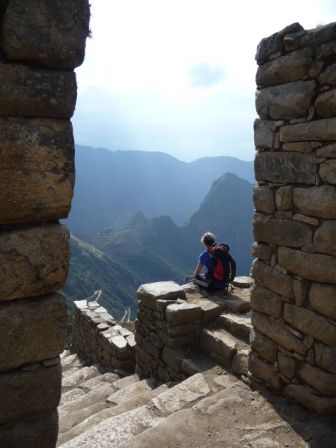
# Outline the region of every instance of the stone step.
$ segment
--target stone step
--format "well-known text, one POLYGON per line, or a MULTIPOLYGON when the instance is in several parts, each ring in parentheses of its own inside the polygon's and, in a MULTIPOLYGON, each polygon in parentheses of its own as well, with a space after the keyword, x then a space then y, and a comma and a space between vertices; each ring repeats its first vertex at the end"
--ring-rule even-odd
POLYGON ((77 355, 75 354, 70 354, 62 358, 61 359, 62 371, 63 373, 70 369, 74 367, 78 367, 82 366, 82 365, 77 355))
POLYGON ((180 368, 186 375, 191 376, 197 373, 202 373, 214 368, 218 365, 214 360, 204 353, 200 351, 194 351, 190 353, 183 355, 181 362, 180 368))
POLYGON ((64 392, 68 391, 77 387, 82 383, 92 378, 99 376, 101 374, 97 367, 93 366, 89 366, 91 367, 84 367, 79 369, 71 375, 66 377, 63 377, 62 386, 62 392, 64 392))
POLYGON ((120 379, 120 377, 113 373, 107 373, 88 380, 81 383, 79 387, 70 390, 62 394, 60 405, 62 405, 66 403, 75 401, 87 393, 98 388, 106 382, 108 383, 112 383, 120 379))
POLYGON ((249 349, 250 349, 249 345, 234 336, 230 333, 223 329, 218 329, 205 329, 201 332, 200 341, 200 347, 210 355, 214 359, 222 365, 232 370, 239 375, 247 375, 247 368, 249 349))
MULTIPOLYGON (((78 422, 65 432, 65 429, 70 425, 67 421, 67 426, 62 424, 62 420, 60 423, 60 433, 58 441, 58 446, 76 437, 91 428, 97 425, 107 419, 141 406, 145 405, 152 399, 168 388, 168 386, 164 385, 154 388, 157 384, 152 380, 143 380, 136 383, 131 383, 113 394, 106 400, 105 409, 103 409, 98 412, 93 412, 85 418, 81 418, 86 414, 81 410, 76 413, 71 413, 69 416, 73 424, 77 418, 78 422)), ((93 411, 93 407, 85 409, 86 413, 93 411)))
POLYGON ((241 288, 251 288, 253 284, 253 280, 251 277, 245 276, 238 276, 232 281, 232 285, 241 288))
POLYGON ((123 442, 128 442, 132 447, 132 439, 145 430, 156 425, 163 419, 170 415, 183 409, 188 408, 201 399, 211 393, 211 390, 203 375, 198 373, 184 381, 160 393, 147 404, 107 419, 91 428, 73 439, 61 445, 64 448, 107 448, 116 447, 123 442))
POLYGON ((247 314, 237 315, 233 313, 224 313, 219 316, 215 323, 218 328, 223 328, 233 335, 237 337, 245 342, 249 344, 250 333, 252 328, 250 313, 247 314))

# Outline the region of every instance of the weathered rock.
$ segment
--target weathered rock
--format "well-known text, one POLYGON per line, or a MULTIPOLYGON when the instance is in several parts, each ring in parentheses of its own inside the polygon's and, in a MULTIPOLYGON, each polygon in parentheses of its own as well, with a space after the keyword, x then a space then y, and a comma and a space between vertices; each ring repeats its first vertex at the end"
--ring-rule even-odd
POLYGON ((319 173, 321 178, 324 182, 336 185, 336 160, 329 160, 322 163, 321 162, 319 173))
POLYGON ((315 184, 316 166, 314 156, 293 152, 263 152, 257 154, 255 160, 255 175, 257 181, 263 181, 287 183, 315 184))
POLYGON ((0 439, 2 448, 38 448, 55 447, 58 434, 58 415, 56 410, 50 414, 40 417, 18 421, 0 427, 0 439))
POLYGON ((258 86, 269 86, 295 81, 302 80, 308 73, 313 61, 312 57, 313 53, 311 48, 307 48, 298 51, 294 51, 286 55, 264 64, 259 67, 256 76, 256 82, 258 86))
POLYGON ((330 118, 335 116, 336 114, 336 89, 333 89, 319 94, 315 102, 315 106, 316 112, 319 117, 326 118, 330 118))
POLYGON ((300 369, 299 373, 302 379, 316 390, 322 394, 327 396, 331 396, 336 395, 336 376, 332 374, 326 372, 316 367, 311 366, 308 364, 304 364, 302 368, 300 369))
POLYGON ((179 371, 181 366, 182 358, 182 354, 183 353, 178 350, 166 347, 163 349, 162 356, 162 360, 169 366, 177 371, 179 371))
POLYGON ((52 367, 41 367, 31 371, 12 371, 8 373, 0 373, 0 393, 1 397, 0 406, 0 424, 11 422, 21 419, 30 418, 52 412, 57 406, 60 400, 61 384, 61 367, 59 365, 52 367))
POLYGON ((274 121, 269 121, 257 119, 254 122, 254 140, 256 148, 261 148, 272 149, 274 144, 274 135, 276 128, 274 121))
POLYGON ((248 367, 253 376, 257 377, 257 378, 262 380, 268 384, 272 389, 279 389, 280 385, 279 383, 279 379, 277 374, 273 368, 273 366, 263 361, 258 357, 254 354, 252 354, 249 359, 248 367))
POLYGON ((9 304, 8 303, 0 305, 0 338, 2 342, 0 348, 0 371, 13 369, 27 363, 33 363, 58 356, 63 350, 67 324, 67 309, 65 297, 59 294, 55 294, 49 296, 27 301, 16 301, 9 304), (13 347, 22 347, 22 350, 14 350, 13 347))
POLYGON ((305 47, 314 46, 320 45, 336 38, 336 23, 331 23, 324 26, 320 26, 310 30, 302 30, 285 37, 284 40, 285 50, 293 50, 305 47))
POLYGON ((253 284, 253 280, 248 276, 236 276, 234 280, 231 282, 233 286, 235 286, 239 288, 250 288, 253 284))
POLYGON ((261 212, 270 213, 270 214, 274 212, 275 207, 274 203, 274 199, 272 189, 267 186, 258 186, 253 189, 253 199, 256 210, 261 212))
POLYGON ((141 285, 137 291, 138 300, 142 302, 145 306, 153 310, 156 310, 156 300, 175 300, 179 298, 185 300, 186 294, 184 290, 176 283, 172 281, 168 281, 166 282, 159 282, 141 285))
POLYGON ((276 192, 276 206, 278 210, 291 210, 292 206, 292 187, 290 186, 280 187, 276 192))
POLYGON ((336 85, 336 63, 334 63, 330 65, 320 74, 318 80, 321 85, 336 85))
POLYGON ((239 350, 234 356, 232 363, 232 371, 238 375, 245 375, 245 377, 248 373, 248 364, 249 350, 239 350))
POLYGON ((309 300, 310 304, 313 309, 331 319, 336 320, 336 286, 330 285, 329 284, 313 283, 311 286, 309 293, 309 300))
POLYGON ((295 359, 292 358, 287 356, 282 353, 278 353, 278 361, 280 372, 288 378, 288 379, 292 379, 294 377, 296 368, 296 363, 295 359))
POLYGON ((175 304, 169 305, 166 309, 166 318, 167 322, 173 326, 185 323, 196 321, 201 319, 202 312, 201 307, 194 304, 188 303, 183 303, 179 304, 175 304))
POLYGON ((260 243, 258 242, 254 242, 252 246, 252 255, 255 257, 267 262, 270 262, 272 255, 273 251, 271 247, 265 244, 260 243))
POLYGON ((319 187, 303 188, 294 188, 293 193, 293 201, 294 207, 302 213, 311 216, 319 218, 333 219, 336 218, 336 188, 328 185, 324 185, 319 187))
POLYGON ((272 319, 253 310, 252 315, 252 323, 258 331, 279 344, 283 347, 289 351, 293 351, 302 355, 306 355, 307 349, 301 341, 300 339, 293 335, 293 334, 283 327, 282 321, 272 319))
POLYGON ((281 219, 276 219, 263 215, 255 214, 253 222, 253 226, 254 236, 257 241, 279 245, 283 245, 293 247, 301 247, 312 241, 312 232, 309 226, 303 223, 291 220, 281 219))
POLYGON ((336 398, 328 398, 322 397, 318 395, 308 387, 299 385, 289 384, 284 390, 285 396, 293 398, 299 403, 315 412, 322 414, 334 414, 336 410, 336 398))
POLYGON ((74 112, 77 94, 77 89, 75 73, 71 72, 44 70, 37 69, 18 64, 0 64, 0 116, 7 116, 37 117, 60 118, 70 118, 74 112))
POLYGON ((258 282, 263 286, 285 297, 292 298, 293 294, 293 281, 292 277, 281 272, 280 267, 276 266, 272 267, 266 264, 259 260, 257 260, 253 263, 251 276, 258 282))
POLYGON ((336 374, 336 347, 333 347, 325 345, 319 342, 315 342, 315 360, 317 365, 322 368, 334 374, 336 374))
POLYGON ((324 158, 324 157, 328 158, 328 157, 332 158, 336 158, 336 143, 332 144, 330 144, 316 149, 316 156, 319 157, 324 158))
POLYGON ((3 232, 0 236, 0 245, 1 249, 0 258, 0 264, 2 267, 0 271, 0 301, 3 301, 42 295, 54 292, 63 287, 66 280, 69 262, 70 253, 69 242, 69 232, 65 227, 57 224, 51 224, 3 232))
POLYGON ((295 213, 297 214, 294 214, 293 218, 295 221, 299 221, 313 226, 317 226, 319 225, 319 221, 318 219, 307 216, 300 213, 295 213))
POLYGON ((260 355, 260 357, 272 363, 277 360, 277 352, 278 354, 277 344, 273 341, 257 331, 254 328, 251 332, 250 343, 251 341, 251 347, 253 351, 260 355))
POLYGON ((311 143, 312 142, 295 142, 291 143, 284 143, 283 146, 283 150, 286 151, 290 151, 306 153, 310 153, 313 151, 313 147, 311 143))
POLYGON ((262 313, 266 314, 275 318, 279 318, 282 316, 283 306, 283 301, 280 296, 265 288, 259 285, 255 285, 252 289, 251 296, 251 304, 252 308, 262 313))
POLYGON ((35 62, 58 69, 72 69, 84 62, 85 42, 89 32, 89 24, 90 12, 88 0, 31 0, 27 3, 23 3, 19 0, 11 0, 5 12, 2 28, 2 47, 8 59, 13 60, 35 62))
POLYGON ((45 220, 54 220, 67 217, 70 210, 74 180, 74 147, 71 123, 63 120, 39 119, 10 119, 0 118, 0 143, 1 147, 0 160, 0 223, 5 224, 23 222, 33 222, 45 220))
POLYGON ((309 335, 318 340, 328 345, 336 345, 336 326, 329 323, 326 318, 315 313, 314 311, 294 305, 286 303, 284 309, 284 320, 292 326, 307 335, 309 335))
POLYGON ((336 140, 336 118, 331 118, 327 119, 316 120, 309 122, 282 126, 280 130, 280 138, 281 142, 291 142, 314 141, 323 141, 336 140))
POLYGON ((275 120, 300 118, 308 116, 310 106, 315 92, 315 81, 297 81, 271 87, 267 87, 257 91, 256 96, 256 109, 258 114, 262 119, 266 120, 270 119, 275 120))
POLYGON ((327 255, 313 254, 282 247, 278 249, 278 256, 279 264, 292 273, 300 276, 306 279, 315 281, 317 282, 336 283, 336 258, 327 255))
POLYGON ((267 59, 270 55, 283 49, 283 39, 285 35, 297 32, 303 30, 303 27, 298 23, 293 23, 285 28, 279 32, 275 33, 270 36, 266 38, 262 39, 257 48, 256 59, 259 63, 267 59))

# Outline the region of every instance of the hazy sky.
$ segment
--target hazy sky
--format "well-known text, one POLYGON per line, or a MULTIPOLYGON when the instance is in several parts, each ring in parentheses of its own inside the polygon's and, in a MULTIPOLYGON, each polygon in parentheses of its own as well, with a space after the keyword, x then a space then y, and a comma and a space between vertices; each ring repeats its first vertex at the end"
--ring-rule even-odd
POLYGON ((92 38, 87 41, 86 61, 77 71, 79 88, 77 106, 74 121, 76 143, 97 147, 105 147, 110 149, 155 150, 166 152, 182 160, 190 161, 203 156, 228 155, 251 161, 254 156, 252 124, 255 117, 254 100, 256 64, 254 58, 257 45, 261 39, 296 21, 307 29, 336 20, 336 0, 282 0, 278 2, 267 0, 92 0, 92 17, 91 22, 92 38))

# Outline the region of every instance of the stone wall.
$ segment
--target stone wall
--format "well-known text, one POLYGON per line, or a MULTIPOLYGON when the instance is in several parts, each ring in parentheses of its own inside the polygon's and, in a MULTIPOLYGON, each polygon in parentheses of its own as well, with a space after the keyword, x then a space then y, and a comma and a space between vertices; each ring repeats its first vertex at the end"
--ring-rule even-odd
POLYGON ((126 371, 134 371, 135 365, 135 352, 134 323, 116 322, 109 314, 106 309, 95 302, 89 302, 83 300, 74 302, 74 317, 71 349, 81 358, 90 364, 98 364, 109 369, 116 369, 126 371))
POLYGON ((137 319, 135 323, 136 355, 136 372, 141 377, 157 377, 164 381, 175 380, 180 376, 186 376, 181 368, 177 349, 188 346, 190 347, 199 345, 199 337, 202 324, 202 310, 200 306, 186 302, 186 293, 180 286, 173 282, 158 282, 142 285, 137 291, 138 305, 137 319))
POLYGON ((74 111, 77 91, 74 68, 82 63, 89 23, 89 8, 87 0, 5 0, 0 2, 1 35, 0 40, 0 336, 0 447, 5 448, 47 448, 55 446, 58 426, 57 407, 60 398, 61 372, 58 355, 63 349, 66 328, 67 312, 65 298, 56 291, 65 284, 69 262, 69 232, 57 220, 67 217, 70 209, 74 183, 74 143, 70 119, 74 111))
POLYGON ((257 153, 255 159, 256 186, 254 192, 255 215, 253 227, 256 242, 253 247, 254 261, 252 275, 256 283, 252 293, 252 320, 254 331, 249 369, 254 377, 308 407, 322 413, 336 413, 336 177, 336 23, 306 31, 297 23, 261 41, 258 47, 256 57, 259 66, 257 72, 256 108, 260 118, 254 122, 254 134, 257 153))

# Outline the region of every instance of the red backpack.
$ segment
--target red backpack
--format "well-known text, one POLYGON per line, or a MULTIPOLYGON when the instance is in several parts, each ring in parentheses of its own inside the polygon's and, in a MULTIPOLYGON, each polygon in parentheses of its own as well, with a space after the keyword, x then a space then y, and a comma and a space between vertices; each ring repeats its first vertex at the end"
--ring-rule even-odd
POLYGON ((221 243, 215 243, 208 250, 214 264, 212 272, 210 274, 211 277, 218 282, 229 283, 235 278, 236 272, 236 262, 229 253, 230 249, 228 245, 221 243))

